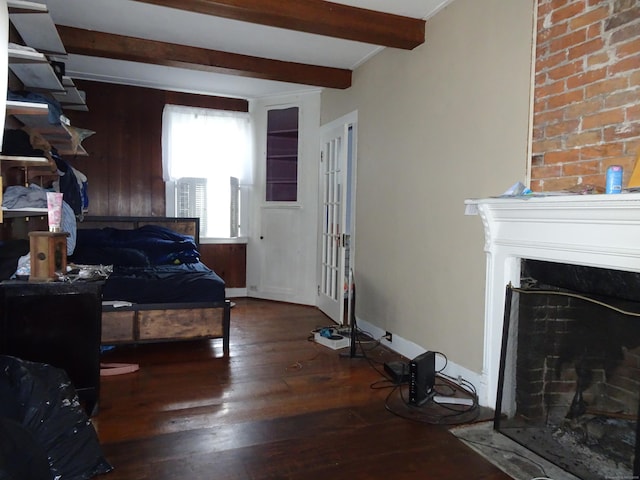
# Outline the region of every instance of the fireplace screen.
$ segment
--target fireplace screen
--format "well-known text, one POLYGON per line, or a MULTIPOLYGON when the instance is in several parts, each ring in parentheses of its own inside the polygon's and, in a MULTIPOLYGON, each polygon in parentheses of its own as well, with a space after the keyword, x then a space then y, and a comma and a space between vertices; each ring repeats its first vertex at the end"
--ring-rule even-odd
POLYGON ((522 270, 521 288, 507 287, 501 361, 494 428, 503 434, 565 470, 583 479, 639 478, 638 429, 640 374, 640 282, 636 273, 524 260, 522 270))

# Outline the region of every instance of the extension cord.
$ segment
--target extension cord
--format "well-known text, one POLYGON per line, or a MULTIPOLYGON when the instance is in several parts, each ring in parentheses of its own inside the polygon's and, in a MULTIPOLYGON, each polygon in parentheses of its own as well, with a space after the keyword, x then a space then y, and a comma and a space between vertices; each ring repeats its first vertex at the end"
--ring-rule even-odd
POLYGON ((350 339, 341 335, 332 335, 332 337, 339 337, 337 338, 328 338, 321 335, 320 332, 314 332, 314 340, 315 342, 330 348, 334 350, 345 348, 350 346, 350 339))

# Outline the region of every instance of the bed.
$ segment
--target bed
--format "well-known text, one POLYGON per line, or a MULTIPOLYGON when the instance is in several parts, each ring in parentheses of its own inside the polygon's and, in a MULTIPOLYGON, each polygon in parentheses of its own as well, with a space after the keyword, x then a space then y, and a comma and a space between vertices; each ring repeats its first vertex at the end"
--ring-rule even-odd
POLYGON ((109 275, 103 282, 102 345, 130 344, 216 338, 222 339, 224 356, 229 354, 230 301, 225 297, 225 283, 219 276, 200 261, 198 252, 199 218, 137 217, 105 217, 87 216, 78 225, 75 250, 68 260, 70 265, 81 265, 86 270, 92 266, 108 266, 109 275))

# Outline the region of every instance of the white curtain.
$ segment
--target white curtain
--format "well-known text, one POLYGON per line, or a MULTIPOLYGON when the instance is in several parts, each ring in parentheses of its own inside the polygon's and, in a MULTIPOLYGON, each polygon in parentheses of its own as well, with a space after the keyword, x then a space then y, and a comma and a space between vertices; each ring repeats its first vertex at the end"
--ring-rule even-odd
POLYGON ((229 237, 230 187, 230 177, 238 177, 241 185, 251 183, 252 147, 252 133, 249 113, 206 109, 172 105, 166 105, 163 112, 163 177, 166 182, 174 182, 180 178, 193 177, 207 179, 207 232, 201 232, 202 236, 215 237, 229 237))

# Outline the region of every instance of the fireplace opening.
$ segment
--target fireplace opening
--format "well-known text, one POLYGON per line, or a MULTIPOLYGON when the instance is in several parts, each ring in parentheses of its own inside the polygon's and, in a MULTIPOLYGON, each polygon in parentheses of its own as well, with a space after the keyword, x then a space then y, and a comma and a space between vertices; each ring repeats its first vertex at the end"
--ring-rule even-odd
POLYGON ((570 473, 582 479, 624 478, 639 478, 638 421, 640 402, 640 273, 532 260, 522 260, 521 288, 507 287, 501 357, 494 428, 503 434, 570 473))

